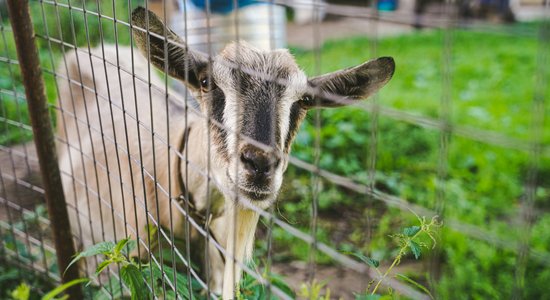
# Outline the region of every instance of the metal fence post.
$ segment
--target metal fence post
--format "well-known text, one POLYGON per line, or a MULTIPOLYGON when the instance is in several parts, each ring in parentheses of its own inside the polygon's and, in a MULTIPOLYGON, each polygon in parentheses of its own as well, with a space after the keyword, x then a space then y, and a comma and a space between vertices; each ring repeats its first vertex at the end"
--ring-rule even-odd
MULTIPOLYGON (((34 140, 40 165, 41 175, 44 186, 47 205, 53 231, 58 265, 64 283, 68 282, 79 277, 78 269, 76 264, 64 272, 75 253, 75 249, 72 238, 66 206, 57 159, 54 135, 44 90, 44 85, 37 48, 35 42, 35 35, 30 15, 30 10, 28 0, 7 0, 9 19, 11 24, 16 45, 18 58, 26 93, 29 113, 32 125, 34 140)), ((82 289, 77 285, 67 290, 71 300, 82 298, 82 289)))

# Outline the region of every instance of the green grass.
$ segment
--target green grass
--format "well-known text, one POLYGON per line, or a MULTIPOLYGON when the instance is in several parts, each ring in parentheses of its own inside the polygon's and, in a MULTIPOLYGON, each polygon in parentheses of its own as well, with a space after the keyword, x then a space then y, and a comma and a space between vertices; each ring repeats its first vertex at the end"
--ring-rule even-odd
MULTIPOLYGON (((527 139, 529 134, 530 116, 536 83, 535 79, 539 44, 537 38, 466 31, 455 31, 447 33, 440 31, 431 31, 394 38, 381 39, 377 43, 375 54, 369 40, 362 37, 329 42, 323 46, 321 53, 321 73, 331 71, 347 66, 353 66, 375 56, 394 56, 397 66, 395 76, 380 93, 379 104, 432 117, 437 117, 441 106, 441 98, 449 95, 452 102, 452 121, 458 124, 482 129, 493 130, 515 137, 527 139), (446 34, 451 40, 448 51, 445 42, 446 34), (445 76, 449 77, 450 85, 446 87, 445 76)), ((297 56, 299 61, 311 75, 314 68, 314 58, 312 53, 298 51, 297 56)), ((550 133, 547 132, 545 138, 550 142, 550 133)), ((530 29, 536 33, 535 25, 530 29)), ((546 94, 550 90, 546 84, 546 94)))
MULTIPOLYGON (((536 38, 540 22, 499 28, 493 33, 457 30, 451 32, 429 31, 404 36, 379 39, 374 48, 370 39, 356 38, 325 43, 321 51, 321 73, 355 65, 375 56, 394 56, 397 65, 394 77, 375 100, 379 105, 438 121, 445 98, 449 101, 450 122, 454 126, 486 130, 515 140, 524 145, 532 141, 532 120, 535 95, 544 99, 550 97, 550 84, 537 82, 537 75, 549 79, 547 68, 538 68, 541 51, 548 51, 548 45, 542 45, 536 38), (506 35, 501 32, 517 32, 518 28, 534 34, 530 36, 506 35)), ((444 227, 441 238, 441 275, 434 287, 442 299, 510 299, 515 282, 518 241, 525 235, 518 224, 521 201, 526 197, 525 185, 530 162, 535 164, 539 174, 534 205, 537 212, 529 238, 530 246, 546 254, 550 253, 550 182, 546 179, 550 171, 550 159, 547 154, 533 162, 529 152, 486 143, 481 133, 475 140, 452 133, 445 162, 447 175, 443 183, 443 220, 454 220, 473 225, 503 240, 506 249, 467 236, 449 226, 444 227)), ((372 120, 372 115, 362 107, 322 111, 321 150, 320 167, 367 184, 373 125, 377 125, 376 159, 376 186, 383 191, 431 209, 438 203, 437 178, 441 132, 381 114, 375 124, 372 120)), ((389 257, 394 246, 386 237, 409 218, 411 214, 383 206, 369 198, 323 182, 323 188, 319 196, 321 239, 336 247, 359 249, 381 259, 389 257), (342 234, 333 223, 345 215, 349 229, 342 234)), ((297 188, 311 184, 309 173, 291 167, 281 211, 290 221, 308 230, 312 195, 311 188, 297 188)), ((523 298, 550 298, 548 290, 542 282, 550 276, 549 272, 535 272, 549 267, 535 259, 528 259, 523 285, 523 298)), ((304 125, 293 150, 293 154, 312 163, 315 133, 313 113, 309 121, 304 125)), ((315 52, 293 49, 299 63, 311 75, 315 69, 315 52)), ((550 146, 550 122, 546 121, 541 129, 543 146, 550 146)), ((294 251, 294 255, 307 260, 307 252, 294 251)), ((284 247, 287 241, 280 239, 282 252, 298 247, 284 247)), ((415 276, 421 280, 428 280, 420 271, 415 276)), ((543 108, 549 116, 550 105, 546 104, 543 108)))

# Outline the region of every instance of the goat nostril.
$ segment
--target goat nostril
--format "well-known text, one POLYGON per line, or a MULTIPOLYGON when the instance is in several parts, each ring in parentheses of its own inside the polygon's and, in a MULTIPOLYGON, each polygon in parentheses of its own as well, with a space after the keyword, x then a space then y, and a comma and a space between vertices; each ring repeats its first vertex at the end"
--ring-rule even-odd
POLYGON ((278 165, 279 161, 278 159, 271 159, 269 156, 262 153, 258 153, 257 151, 244 151, 241 155, 240 159, 243 164, 245 170, 257 176, 261 175, 264 176, 270 176, 278 165))
POLYGON ((256 165, 254 161, 253 155, 251 152, 247 151, 243 153, 242 153, 240 158, 242 163, 246 170, 253 173, 257 171, 257 169, 256 165))

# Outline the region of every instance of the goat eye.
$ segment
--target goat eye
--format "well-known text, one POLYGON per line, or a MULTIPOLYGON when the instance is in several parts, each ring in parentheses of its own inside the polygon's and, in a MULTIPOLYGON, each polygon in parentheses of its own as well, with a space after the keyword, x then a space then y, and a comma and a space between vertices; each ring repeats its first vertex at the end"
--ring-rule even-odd
POLYGON ((300 101, 308 102, 312 101, 312 99, 311 95, 306 95, 308 94, 304 95, 300 98, 300 101))
POLYGON ((207 77, 200 80, 201 89, 202 88, 204 90, 208 90, 209 86, 209 81, 207 77))
POLYGON ((209 79, 212 79, 208 76, 206 77, 205 77, 200 80, 200 84, 201 90, 205 93, 216 89, 217 88, 214 82, 209 79))

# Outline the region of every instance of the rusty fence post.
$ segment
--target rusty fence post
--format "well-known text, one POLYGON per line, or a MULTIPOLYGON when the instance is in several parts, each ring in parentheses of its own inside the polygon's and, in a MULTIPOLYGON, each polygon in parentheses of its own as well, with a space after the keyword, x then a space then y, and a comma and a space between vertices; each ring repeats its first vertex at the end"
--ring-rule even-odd
MULTIPOLYGON (((44 85, 37 48, 35 42, 35 35, 30 15, 29 0, 7 0, 9 17, 16 45, 18 58, 24 84, 35 144, 45 191, 45 196, 54 236, 57 260, 63 284, 79 277, 78 269, 76 264, 64 272, 75 253, 75 248, 73 243, 57 159, 54 136, 47 101, 45 95, 44 85)), ((82 299, 82 293, 80 286, 76 285, 66 291, 72 299, 82 299)))

